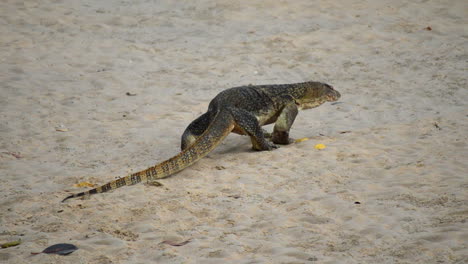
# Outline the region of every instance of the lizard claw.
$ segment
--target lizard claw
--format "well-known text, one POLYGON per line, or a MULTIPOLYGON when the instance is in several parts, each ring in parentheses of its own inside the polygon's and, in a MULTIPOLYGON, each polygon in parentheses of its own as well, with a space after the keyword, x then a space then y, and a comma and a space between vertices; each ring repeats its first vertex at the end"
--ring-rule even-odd
POLYGON ((280 148, 281 147, 275 144, 271 144, 270 142, 269 146, 269 150, 272 150, 280 148))
POLYGON ((252 149, 258 151, 268 151, 279 148, 280 147, 274 144, 269 142, 264 142, 267 143, 261 146, 262 147, 258 146, 252 146, 252 149))

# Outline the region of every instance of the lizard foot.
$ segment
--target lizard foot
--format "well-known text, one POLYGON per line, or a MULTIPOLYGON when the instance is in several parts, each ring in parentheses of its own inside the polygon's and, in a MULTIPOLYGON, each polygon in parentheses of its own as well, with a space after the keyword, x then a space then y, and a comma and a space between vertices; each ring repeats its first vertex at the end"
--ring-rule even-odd
POLYGON ((270 151, 276 149, 277 149, 280 147, 272 143, 268 142, 267 143, 266 141, 267 145, 263 147, 262 148, 253 146, 252 149, 256 151, 270 151))
POLYGON ((295 142, 295 140, 289 137, 289 133, 287 132, 276 132, 272 134, 271 140, 276 144, 287 145, 295 142))

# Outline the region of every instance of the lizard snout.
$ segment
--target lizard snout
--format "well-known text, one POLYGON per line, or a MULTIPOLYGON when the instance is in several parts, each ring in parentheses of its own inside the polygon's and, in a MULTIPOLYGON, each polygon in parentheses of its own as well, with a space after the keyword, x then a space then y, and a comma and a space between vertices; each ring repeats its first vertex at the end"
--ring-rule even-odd
POLYGON ((328 101, 331 102, 337 101, 341 96, 341 95, 338 91, 334 90, 328 95, 328 101))

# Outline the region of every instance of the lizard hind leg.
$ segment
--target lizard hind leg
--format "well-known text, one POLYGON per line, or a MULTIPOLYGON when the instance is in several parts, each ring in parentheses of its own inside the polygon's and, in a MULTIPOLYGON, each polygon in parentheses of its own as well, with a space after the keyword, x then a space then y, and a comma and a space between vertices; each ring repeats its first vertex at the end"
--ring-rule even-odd
POLYGON ((182 151, 189 147, 190 146, 203 134, 211 122, 211 118, 208 113, 205 113, 190 123, 189 125, 184 132, 181 139, 181 149, 182 151))
POLYGON ((256 117, 247 111, 241 109, 235 108, 231 108, 230 111, 234 119, 236 129, 241 131, 250 137, 252 144, 252 149, 260 151, 267 150, 271 150, 277 148, 277 146, 268 142, 264 136, 264 132, 260 126, 256 117))
POLYGON ((298 107, 294 104, 289 104, 285 106, 276 120, 273 132, 271 136, 272 141, 276 144, 285 144, 283 145, 289 144, 293 142, 293 140, 289 138, 289 132, 292 125, 298 113, 298 107))

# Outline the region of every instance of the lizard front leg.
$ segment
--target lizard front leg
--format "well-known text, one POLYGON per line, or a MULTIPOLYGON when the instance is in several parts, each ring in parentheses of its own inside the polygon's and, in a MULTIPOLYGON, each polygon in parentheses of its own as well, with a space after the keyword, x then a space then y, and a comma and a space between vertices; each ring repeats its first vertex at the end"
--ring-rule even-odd
POLYGON ((272 141, 276 144, 289 144, 293 142, 293 140, 289 138, 289 131, 298 113, 298 109, 295 103, 288 103, 283 109, 277 119, 275 123, 274 129, 271 137, 272 141))
POLYGON ((271 139, 272 135, 272 133, 271 133, 266 130, 262 128, 262 133, 263 131, 264 138, 271 139))
POLYGON ((265 150, 271 150, 278 147, 272 144, 265 140, 264 133, 258 122, 257 118, 252 114, 246 110, 235 108, 230 108, 230 111, 234 119, 236 130, 240 130, 242 133, 247 135, 250 137, 252 144, 252 149, 261 151, 265 150))

